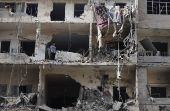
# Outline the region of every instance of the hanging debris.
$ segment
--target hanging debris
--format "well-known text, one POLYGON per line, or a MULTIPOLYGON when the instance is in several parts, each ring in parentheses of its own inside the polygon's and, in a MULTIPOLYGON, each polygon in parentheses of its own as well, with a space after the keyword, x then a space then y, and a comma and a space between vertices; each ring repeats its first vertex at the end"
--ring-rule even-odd
POLYGON ((126 6, 122 9, 121 10, 119 6, 115 6, 113 9, 113 6, 107 6, 94 4, 94 12, 96 17, 97 23, 97 32, 98 30, 97 40, 99 44, 98 50, 101 54, 98 54, 98 52, 94 58, 94 61, 99 60, 100 62, 99 58, 102 58, 102 60, 107 61, 111 61, 121 59, 129 59, 131 54, 134 54, 136 51, 135 34, 135 30, 133 27, 133 14, 134 10, 133 6, 126 6), (123 39, 124 48, 122 49, 118 52, 118 49, 114 48, 114 50, 108 53, 107 44, 104 48, 102 38, 106 36, 108 32, 110 23, 114 23, 113 24, 114 29, 113 38, 118 38, 122 40, 123 39), (130 31, 127 37, 126 38, 122 38, 122 35, 125 22, 127 22, 127 19, 130 24, 130 31), (103 34, 102 35, 102 31, 104 27, 108 27, 107 33, 103 34), (102 54, 102 56, 100 55, 102 54))

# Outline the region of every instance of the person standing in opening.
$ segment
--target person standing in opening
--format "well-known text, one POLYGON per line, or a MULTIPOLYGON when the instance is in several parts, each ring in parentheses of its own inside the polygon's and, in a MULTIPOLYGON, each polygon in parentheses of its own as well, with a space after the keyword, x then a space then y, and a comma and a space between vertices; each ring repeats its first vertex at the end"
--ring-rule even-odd
POLYGON ((75 53, 78 53, 84 56, 83 57, 85 56, 85 51, 81 46, 78 51, 75 53))
POLYGON ((54 60, 55 58, 56 53, 56 49, 55 42, 53 42, 53 43, 50 47, 50 52, 51 50, 50 56, 50 60, 54 60))

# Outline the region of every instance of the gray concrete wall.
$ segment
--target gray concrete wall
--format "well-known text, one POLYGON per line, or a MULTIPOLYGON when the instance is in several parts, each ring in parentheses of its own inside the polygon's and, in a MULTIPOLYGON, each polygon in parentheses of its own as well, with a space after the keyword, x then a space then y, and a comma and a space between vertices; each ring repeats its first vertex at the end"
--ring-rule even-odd
POLYGON ((139 103, 141 102, 139 101, 146 100, 148 96, 147 86, 146 88, 146 86, 148 81, 147 74, 147 68, 145 67, 138 67, 137 71, 138 83, 138 95, 139 103))
POLYGON ((27 66, 28 70, 27 69, 27 74, 24 78, 25 73, 26 75, 26 66, 24 65, 20 66, 22 65, 14 65, 13 69, 13 74, 12 71, 12 67, 13 65, 0 65, 0 73, 1 71, 0 75, 1 79, 0 77, 0 84, 8 85, 7 86, 7 94, 9 89, 10 89, 10 90, 9 94, 12 95, 12 86, 15 85, 19 85, 20 83, 20 81, 22 86, 23 85, 32 85, 32 92, 35 93, 37 92, 39 75, 39 70, 37 66, 29 66, 29 65, 27 66), (23 78, 25 79, 21 82, 22 77, 23 78), (10 77, 11 79, 11 84, 10 83, 10 77), (11 78, 11 74, 12 74, 12 78, 11 78))

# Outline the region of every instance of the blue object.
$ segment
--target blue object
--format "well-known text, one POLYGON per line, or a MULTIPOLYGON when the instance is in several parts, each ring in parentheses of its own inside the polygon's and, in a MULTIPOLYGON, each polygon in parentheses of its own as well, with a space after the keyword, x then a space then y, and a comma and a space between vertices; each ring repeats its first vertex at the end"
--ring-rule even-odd
POLYGON ((109 16, 113 19, 113 14, 109 12, 108 15, 109 16))

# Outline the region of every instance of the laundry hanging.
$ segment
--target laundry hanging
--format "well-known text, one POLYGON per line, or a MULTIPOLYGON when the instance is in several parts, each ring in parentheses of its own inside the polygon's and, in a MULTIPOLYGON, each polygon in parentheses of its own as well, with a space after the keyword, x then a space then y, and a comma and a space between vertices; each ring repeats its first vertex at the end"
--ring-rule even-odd
POLYGON ((96 11, 96 15, 97 23, 100 29, 104 28, 104 27, 108 26, 108 13, 106 12, 108 12, 105 6, 97 6, 95 7, 96 11))

